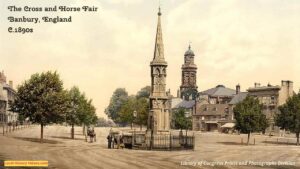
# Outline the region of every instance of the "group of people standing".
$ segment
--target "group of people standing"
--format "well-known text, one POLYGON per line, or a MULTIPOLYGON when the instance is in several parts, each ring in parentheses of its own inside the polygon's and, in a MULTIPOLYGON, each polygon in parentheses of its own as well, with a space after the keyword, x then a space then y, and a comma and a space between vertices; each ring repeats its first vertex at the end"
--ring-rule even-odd
POLYGON ((113 130, 110 130, 109 135, 107 137, 108 145, 108 149, 112 149, 116 148, 119 149, 119 148, 123 149, 125 147, 124 144, 123 140, 123 136, 119 134, 115 134, 111 131, 113 130))

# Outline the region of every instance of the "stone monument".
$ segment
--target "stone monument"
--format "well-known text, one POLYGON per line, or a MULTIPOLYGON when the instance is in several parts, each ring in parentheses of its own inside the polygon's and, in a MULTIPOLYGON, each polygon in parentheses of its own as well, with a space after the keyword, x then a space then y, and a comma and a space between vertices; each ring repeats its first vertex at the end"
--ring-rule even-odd
POLYGON ((165 134, 169 133, 170 125, 170 121, 169 106, 168 97, 166 93, 166 79, 167 73, 166 69, 167 67, 167 63, 164 57, 164 48, 162 34, 161 21, 161 17, 162 13, 159 7, 158 20, 156 36, 155 44, 154 55, 153 59, 150 64, 151 70, 151 83, 150 106, 150 110, 148 118, 148 131, 151 131, 152 135, 165 134))

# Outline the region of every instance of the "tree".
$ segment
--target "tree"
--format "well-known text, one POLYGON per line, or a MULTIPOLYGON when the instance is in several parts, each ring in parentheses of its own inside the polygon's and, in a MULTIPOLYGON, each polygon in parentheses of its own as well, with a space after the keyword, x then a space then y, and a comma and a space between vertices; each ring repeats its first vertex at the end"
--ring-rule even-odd
POLYGON ((300 92, 289 98, 285 104, 279 107, 280 113, 276 115, 275 121, 277 126, 278 126, 282 129, 290 130, 291 131, 295 133, 296 133, 297 142, 297 146, 299 146, 299 142, 300 124, 300 92))
POLYGON ((70 126, 71 124, 71 138, 74 139, 74 125, 79 125, 83 122, 82 121, 80 118, 80 114, 83 110, 82 106, 84 105, 85 99, 84 95, 80 92, 78 87, 72 87, 68 93, 68 110, 66 113, 66 121, 70 126))
POLYGON ((99 117, 97 121, 97 124, 95 124, 99 127, 114 127, 115 125, 112 120, 106 119, 102 117, 99 117))
POLYGON ((30 79, 25 81, 23 84, 18 87, 15 101, 11 105, 12 110, 18 113, 25 118, 29 117, 30 121, 37 123, 41 125, 41 137, 40 141, 43 142, 43 127, 50 123, 57 123, 63 121, 63 114, 67 109, 67 105, 66 100, 67 96, 67 92, 63 90, 63 83, 60 79, 58 73, 49 71, 39 74, 37 73, 32 75, 30 79))
POLYGON ((136 100, 136 109, 135 111, 137 112, 137 116, 135 120, 135 121, 139 126, 140 124, 140 130, 142 130, 142 126, 145 125, 147 125, 147 123, 150 105, 149 104, 149 99, 147 98, 141 97, 136 100))
POLYGON ((137 103, 135 96, 130 96, 126 102, 121 106, 119 113, 119 118, 118 120, 119 122, 128 123, 126 124, 130 123, 131 125, 131 130, 133 126, 134 125, 132 125, 134 121, 134 111, 136 111, 136 101, 137 103))
POLYGON ((118 122, 119 116, 119 112, 121 108, 121 107, 128 99, 128 94, 125 88, 119 88, 115 90, 110 100, 110 102, 108 106, 105 110, 105 112, 108 116, 108 117, 112 119, 113 121, 118 122))
POLYGON ((175 124, 175 128, 178 129, 185 129, 187 130, 192 128, 192 117, 187 117, 185 113, 186 112, 185 108, 179 107, 181 108, 176 109, 173 113, 175 124))
POLYGON ((129 123, 131 124, 131 128, 133 127, 132 124, 135 123, 139 125, 140 125, 140 129, 142 130, 142 126, 147 124, 148 115, 149 109, 149 104, 147 99, 145 98, 140 98, 138 99, 134 96, 130 96, 128 100, 123 104, 120 110, 119 117, 120 118, 119 121, 125 123, 129 123), (135 117, 134 113, 135 111, 136 115, 135 117))
POLYGON ((83 124, 83 135, 85 135, 85 126, 89 126, 93 124, 96 124, 97 122, 96 108, 93 105, 91 100, 86 99, 84 95, 83 95, 84 97, 84 101, 83 101, 81 106, 79 107, 82 108, 78 111, 80 112, 78 116, 80 123, 83 124))
POLYGON ((86 100, 88 101, 84 103, 83 112, 85 112, 85 115, 83 120, 82 123, 88 126, 91 125, 96 124, 97 122, 97 118, 98 120, 96 113, 96 108, 93 106, 92 101, 93 100, 86 100))
POLYGON ((248 134, 247 146, 249 144, 250 136, 251 132, 258 132, 263 131, 267 128, 268 124, 266 117, 263 113, 262 111, 263 107, 263 105, 259 103, 259 100, 254 98, 250 96, 247 96, 244 100, 236 105, 237 106, 233 108, 235 120, 236 120, 235 129, 239 130, 241 133, 245 133, 248 134))
POLYGON ((149 98, 151 90, 151 87, 150 86, 147 86, 143 87, 141 90, 140 88, 140 92, 139 90, 136 95, 137 99, 144 98, 149 98))

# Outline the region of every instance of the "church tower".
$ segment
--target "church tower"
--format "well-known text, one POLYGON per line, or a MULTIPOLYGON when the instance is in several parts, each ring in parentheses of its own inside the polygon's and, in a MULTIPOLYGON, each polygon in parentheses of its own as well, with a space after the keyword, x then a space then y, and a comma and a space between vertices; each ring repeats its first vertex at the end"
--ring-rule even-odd
POLYGON ((195 54, 194 53, 191 49, 191 45, 189 45, 188 50, 185 52, 184 57, 184 63, 182 66, 182 77, 180 89, 180 97, 184 99, 185 100, 195 100, 197 96, 197 85, 196 81, 197 73, 197 67, 195 63, 194 62, 194 58, 195 54))
POLYGON ((166 73, 167 63, 164 57, 164 48, 162 35, 161 20, 161 16, 162 14, 159 7, 158 20, 156 36, 154 52, 154 56, 152 62, 150 63, 151 71, 151 83, 150 106, 150 110, 148 120, 148 127, 153 133, 158 134, 164 132, 169 131, 170 126, 169 115, 169 108, 168 97, 166 93, 166 81, 167 71, 166 73))

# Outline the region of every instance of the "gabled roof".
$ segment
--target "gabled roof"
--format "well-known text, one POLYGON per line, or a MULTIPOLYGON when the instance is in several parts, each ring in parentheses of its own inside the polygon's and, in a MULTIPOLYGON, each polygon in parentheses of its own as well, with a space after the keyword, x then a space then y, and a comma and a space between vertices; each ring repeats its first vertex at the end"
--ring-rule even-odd
POLYGON ((214 88, 209 89, 201 92, 198 94, 202 95, 217 96, 228 96, 230 97, 234 95, 235 93, 236 95, 236 90, 228 88, 227 88, 223 85, 219 85, 214 88))
POLYGON ((233 105, 237 104, 242 101, 247 97, 248 93, 249 92, 241 92, 239 93, 233 97, 231 101, 228 103, 233 105))

